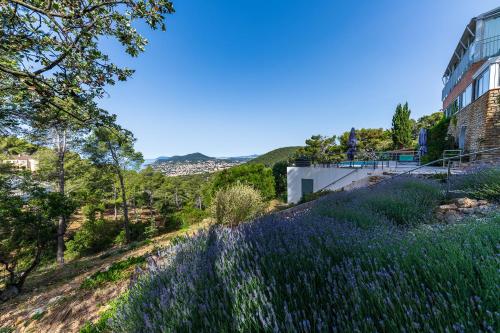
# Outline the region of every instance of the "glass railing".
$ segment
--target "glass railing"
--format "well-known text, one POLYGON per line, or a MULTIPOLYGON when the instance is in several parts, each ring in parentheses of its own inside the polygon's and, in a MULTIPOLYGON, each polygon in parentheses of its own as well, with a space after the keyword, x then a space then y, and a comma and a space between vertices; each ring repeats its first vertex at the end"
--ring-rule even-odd
POLYGON ((459 63, 449 78, 444 87, 442 93, 442 99, 444 100, 456 85, 460 81, 462 77, 472 64, 484 59, 500 55, 500 34, 480 41, 476 41, 469 47, 459 63))

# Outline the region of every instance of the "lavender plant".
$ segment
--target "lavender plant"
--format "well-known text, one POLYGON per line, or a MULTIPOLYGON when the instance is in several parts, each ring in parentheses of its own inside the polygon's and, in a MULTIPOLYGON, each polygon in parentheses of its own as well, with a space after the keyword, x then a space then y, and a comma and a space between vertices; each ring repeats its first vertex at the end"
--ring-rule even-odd
MULTIPOLYGON (((500 328, 500 315, 498 307, 500 276, 500 215, 483 221, 447 226, 422 226, 410 229, 398 226, 399 217, 419 215, 408 220, 412 224, 427 222, 427 210, 420 208, 410 214, 404 210, 394 216, 378 205, 369 190, 327 196, 311 211, 293 216, 273 215, 230 229, 218 226, 162 250, 149 260, 147 271, 123 298, 110 322, 112 332, 227 332, 231 331, 314 332, 372 332, 379 331, 418 332, 427 331, 450 332, 497 332, 500 328), (328 210, 347 207, 342 219, 328 210), (357 207, 360 216, 354 215, 357 207)), ((415 192, 414 200, 422 207, 439 197, 439 188, 431 183, 402 180, 377 189, 378 197, 406 200, 392 193, 408 195, 415 192), (424 199, 422 192, 429 193, 424 199)))

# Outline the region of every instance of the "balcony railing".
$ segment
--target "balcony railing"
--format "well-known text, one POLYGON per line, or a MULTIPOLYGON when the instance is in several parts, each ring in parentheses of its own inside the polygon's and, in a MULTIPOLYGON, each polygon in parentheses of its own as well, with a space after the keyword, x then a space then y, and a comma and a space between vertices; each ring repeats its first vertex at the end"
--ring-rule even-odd
POLYGON ((460 80, 462 77, 472 64, 484 59, 500 55, 500 35, 499 35, 479 41, 475 41, 466 51, 458 65, 450 76, 443 89, 442 94, 442 99, 444 100, 460 80))

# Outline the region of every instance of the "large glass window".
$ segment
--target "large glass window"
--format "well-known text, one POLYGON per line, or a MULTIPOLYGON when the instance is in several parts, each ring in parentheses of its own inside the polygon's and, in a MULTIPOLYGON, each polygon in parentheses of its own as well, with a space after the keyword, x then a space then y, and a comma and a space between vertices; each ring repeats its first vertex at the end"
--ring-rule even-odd
POLYGON ((489 68, 488 69, 484 71, 481 75, 478 76, 475 82, 475 99, 479 98, 481 96, 486 92, 489 90, 490 73, 489 68))
POLYGON ((499 17, 492 19, 488 20, 485 22, 484 35, 484 39, 486 39, 496 37, 500 35, 500 17, 499 17))
POLYGON ((472 101, 472 84, 468 86, 462 95, 462 107, 465 107, 469 105, 472 101))

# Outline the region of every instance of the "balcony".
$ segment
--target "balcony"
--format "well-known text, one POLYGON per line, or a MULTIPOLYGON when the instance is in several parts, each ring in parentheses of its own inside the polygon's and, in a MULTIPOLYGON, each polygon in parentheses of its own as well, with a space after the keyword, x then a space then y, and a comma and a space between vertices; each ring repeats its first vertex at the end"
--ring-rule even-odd
POLYGON ((480 41, 474 41, 463 55, 459 63, 452 73, 449 77, 442 92, 442 100, 444 100, 460 80, 470 67, 473 64, 479 61, 500 55, 500 34, 480 41))

